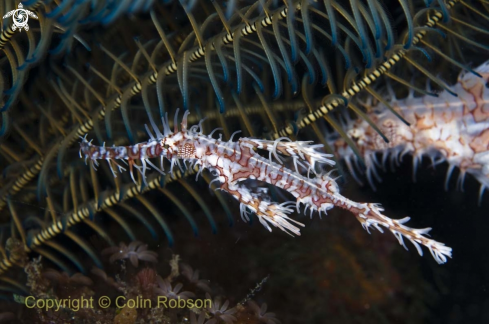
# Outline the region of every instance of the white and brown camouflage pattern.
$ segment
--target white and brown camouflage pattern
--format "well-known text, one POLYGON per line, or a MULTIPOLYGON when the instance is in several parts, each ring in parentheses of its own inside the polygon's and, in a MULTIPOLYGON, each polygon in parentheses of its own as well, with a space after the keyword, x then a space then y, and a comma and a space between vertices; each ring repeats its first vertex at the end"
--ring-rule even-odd
MULTIPOLYGON (((449 165, 446 186, 454 167, 459 168, 460 174, 458 184, 462 185, 466 173, 472 174, 481 184, 480 195, 481 197, 485 188, 489 188, 489 61, 475 69, 483 78, 468 72, 461 73, 457 82, 451 89, 458 97, 453 96, 446 91, 441 92, 438 97, 425 96, 416 98, 411 94, 405 99, 397 100, 391 95, 390 104, 411 126, 405 124, 382 104, 368 107, 368 115, 389 140, 387 144, 366 121, 360 119, 347 126, 347 134, 356 144, 367 165, 367 178, 375 189, 373 176, 378 178, 376 167, 384 165, 389 157, 393 163, 407 154, 412 155, 414 173, 422 157, 428 157, 436 164, 446 161, 449 165), (382 162, 377 160, 381 154, 382 162)), ((332 142, 338 157, 345 160, 352 174, 356 177, 354 168, 356 157, 351 149, 342 138, 332 142)))
POLYGON ((209 169, 221 184, 220 189, 234 196, 240 203, 241 216, 244 221, 249 220, 248 211, 255 213, 263 225, 271 231, 270 224, 291 235, 300 235, 299 226, 305 226, 287 216, 294 210, 290 206, 296 206, 298 212, 301 203, 305 206, 304 213, 309 208, 312 216, 312 211, 326 212, 335 206, 345 209, 354 214, 367 231, 372 226, 382 232, 381 226, 391 231, 405 247, 403 237, 411 241, 422 256, 420 244, 426 246, 438 263, 444 263, 451 254, 451 249, 443 244, 425 236, 430 229, 413 229, 403 225, 409 218, 394 220, 382 214, 383 209, 377 204, 355 202, 341 195, 337 183, 327 174, 316 174, 316 163, 334 165, 330 155, 316 151, 323 145, 310 145, 310 142, 293 142, 288 139, 282 138, 272 141, 248 138, 241 138, 237 141, 217 139, 202 134, 200 124, 187 129, 188 110, 183 117, 180 132, 176 126, 174 132, 170 131, 167 118, 163 121, 164 133, 163 135, 152 122, 156 137, 147 129, 151 140, 134 146, 109 148, 94 146, 83 137, 81 144, 81 152, 97 166, 97 159, 106 159, 110 165, 117 159, 124 161, 131 167, 136 167, 144 179, 147 163, 156 168, 148 159, 159 157, 168 159, 171 163, 170 170, 180 161, 200 166, 200 170, 209 169), (257 193, 243 183, 250 179, 262 181, 287 191, 295 197, 296 201, 279 204, 271 201, 264 191, 257 193), (288 169, 282 162, 283 156, 289 156, 293 161, 296 170, 288 169), (258 150, 269 151, 269 156, 265 157, 259 154, 258 150), (142 161, 142 166, 138 166, 133 162, 138 159, 142 161), (300 168, 307 172, 307 176, 301 175, 300 168), (314 176, 310 178, 311 170, 314 176))

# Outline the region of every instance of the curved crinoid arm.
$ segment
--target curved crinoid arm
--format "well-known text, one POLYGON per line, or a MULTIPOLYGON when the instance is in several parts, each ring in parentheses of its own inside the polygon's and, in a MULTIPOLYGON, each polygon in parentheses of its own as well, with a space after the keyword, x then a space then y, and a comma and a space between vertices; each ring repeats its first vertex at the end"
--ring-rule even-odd
POLYGON ((312 141, 292 141, 287 137, 282 137, 273 141, 267 140, 248 138, 242 138, 239 140, 240 144, 248 144, 255 148, 265 150, 270 152, 269 158, 272 163, 272 154, 278 162, 282 164, 282 160, 278 154, 293 157, 296 170, 298 172, 298 164, 311 171, 315 171, 316 163, 322 164, 335 165, 335 161, 331 159, 334 155, 316 151, 324 146, 320 144, 311 145, 312 141), (304 163, 308 166, 306 167, 302 164, 304 163), (302 162, 297 160, 302 160, 302 162))

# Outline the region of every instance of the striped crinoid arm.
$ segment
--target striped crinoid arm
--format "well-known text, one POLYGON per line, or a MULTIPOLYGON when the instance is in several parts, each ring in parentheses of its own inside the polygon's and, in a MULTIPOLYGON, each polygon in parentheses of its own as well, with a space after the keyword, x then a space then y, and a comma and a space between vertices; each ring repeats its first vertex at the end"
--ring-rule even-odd
MULTIPOLYGON (((46 194, 43 190, 48 177, 46 169, 51 168, 53 160, 58 159, 58 176, 63 175, 63 155, 76 140, 95 127, 98 119, 103 120, 107 111, 121 107, 122 96, 113 97, 113 93, 120 89, 115 84, 121 80, 127 81, 121 74, 121 69, 114 68, 110 77, 106 77, 92 67, 90 68, 96 78, 102 77, 109 85, 95 86, 93 81, 88 81, 75 69, 68 65, 68 69, 76 78, 66 75, 53 64, 46 76, 48 82, 38 86, 36 91, 41 93, 43 107, 49 97, 49 104, 57 100, 56 108, 65 110, 60 114, 65 121, 66 111, 78 127, 73 129, 70 125, 62 125, 62 134, 55 139, 51 140, 50 147, 44 147, 26 159, 29 165, 24 172, 1 188, 0 197, 0 212, 6 207, 7 196, 13 196, 22 191, 33 180, 38 179, 39 186, 38 199, 43 199, 46 194), (93 87, 107 89, 105 96, 97 94, 93 87), (56 95, 43 96, 50 91, 56 95)), ((112 4, 102 1, 79 1, 76 6, 71 6, 71 0, 46 3, 46 1, 24 1, 25 6, 30 9, 37 8, 36 12, 39 16, 40 28, 40 39, 37 43, 34 36, 38 31, 33 27, 27 34, 29 47, 25 57, 17 45, 17 37, 6 38, 3 50, 9 59, 1 61, 11 65, 12 77, 8 78, 0 76, 0 90, 9 96, 1 104, 0 141, 12 132, 12 120, 18 117, 13 108, 9 111, 23 89, 24 77, 27 73, 26 68, 45 59, 53 37, 60 34, 56 48, 52 49, 51 54, 66 54, 65 50, 75 43, 85 51, 90 48, 88 43, 76 33, 81 25, 94 27, 94 23, 99 22, 106 24, 119 19, 122 14, 149 10, 154 1, 137 0, 112 4), (13 88, 7 89, 11 83, 13 88)), ((154 84, 153 75, 145 76, 137 76, 138 82, 126 84, 130 89, 124 93, 126 101, 141 92, 141 84, 154 84)), ((48 110, 43 113, 56 122, 58 111, 51 112, 48 110)), ((144 57, 140 47, 136 52, 136 57, 144 57)), ((14 0, 10 9, 15 9, 14 0)), ((34 96, 32 101, 39 101, 34 96)), ((117 66, 118 62, 111 62, 117 66)), ((137 58, 134 63, 138 64, 137 58)))
MULTIPOLYGON (((371 88, 379 78, 386 76, 404 84, 405 86, 425 94, 428 92, 411 85, 400 77, 394 76, 388 72, 401 62, 406 62, 412 65, 415 69, 420 71, 429 79, 443 89, 447 90, 448 88, 444 82, 432 74, 409 56, 413 51, 408 47, 394 46, 390 53, 383 62, 379 62, 378 66, 371 69, 366 69, 363 77, 357 80, 350 78, 349 82, 341 94, 324 96, 322 103, 318 108, 312 110, 294 125, 288 125, 275 133, 274 138, 292 135, 321 119, 338 107, 353 107, 348 103, 356 96, 364 90, 371 92, 371 88)), ((481 30, 476 24, 472 25, 473 21, 466 22, 457 18, 455 26, 449 26, 445 23, 448 21, 448 12, 456 6, 460 7, 464 6, 474 9, 471 5, 459 0, 454 0, 445 2, 440 8, 427 11, 427 18, 425 24, 412 29, 415 31, 411 44, 414 48, 421 51, 431 60, 427 50, 432 50, 439 54, 439 50, 431 44, 427 44, 425 40, 437 28, 446 32, 458 41, 489 51, 489 46, 484 45, 472 39, 468 36, 459 34, 455 31, 463 26, 468 26, 474 30, 481 30), (419 46, 426 46, 426 50, 419 46)), ((442 54, 442 58, 448 61, 455 66, 460 67, 466 67, 458 61, 442 54)), ((356 109, 351 109, 361 118, 366 120, 371 123, 370 119, 356 109)), ((424 11, 421 11, 416 17, 418 21, 424 11)), ((484 1, 475 1, 482 5, 484 1)), ((463 61, 464 57, 459 60, 463 61)), ((468 20, 467 16, 464 20, 468 20)), ((457 96, 453 92, 452 95, 457 96)), ((376 131, 380 132, 377 128, 376 131)))
MULTIPOLYGON (((0 36, 0 49, 4 48, 18 32, 17 32, 12 29, 12 24, 10 23, 7 27, 2 29, 0 36)), ((6 0, 0 9, 0 17, 4 17, 8 12, 17 8, 15 1, 10 1, 6 0)), ((36 12, 38 11, 42 4, 41 0, 36 1, 32 1, 27 5, 24 6, 24 9, 27 9, 36 12)), ((5 25, 8 23, 5 19, 5 22, 1 22, 5 25)))
MULTIPOLYGON (((136 237, 128 222, 131 219, 137 220, 151 235, 153 239, 161 242, 160 233, 162 232, 171 247, 174 240, 173 233, 160 208, 144 195, 150 191, 155 190, 159 191, 182 212, 192 228, 194 235, 199 233, 196 223, 191 213, 180 200, 167 187, 176 182, 183 184, 183 188, 193 196, 199 198, 199 193, 191 186, 184 182, 184 178, 190 178, 198 172, 198 167, 186 170, 183 174, 178 167, 170 174, 163 176, 156 174, 150 175, 147 180, 147 186, 143 186, 141 180, 136 184, 131 184, 102 191, 97 181, 91 185, 95 194, 93 198, 74 206, 73 209, 60 214, 61 206, 57 204, 58 199, 54 195, 48 198, 48 206, 51 220, 39 220, 26 232, 22 226, 23 220, 18 211, 20 206, 9 200, 9 206, 12 217, 12 226, 20 235, 21 240, 17 239, 24 253, 35 253, 41 255, 68 273, 72 273, 73 266, 82 272, 86 271, 79 257, 80 254, 87 257, 100 267, 100 261, 90 244, 76 231, 77 226, 86 226, 87 230, 92 231, 109 245, 114 247, 113 233, 108 233, 98 220, 107 216, 120 226, 123 233, 131 240, 135 241, 136 237), (71 243, 70 250, 64 249, 57 241, 61 239, 68 239, 71 243), (155 222, 151 220, 149 216, 153 216, 155 222)), ((0 259, 0 275, 12 268, 19 265, 17 254, 7 254, 3 253, 0 259)), ((216 230, 216 225, 208 206, 201 199, 196 199, 204 211, 214 233, 216 230)), ((69 193, 73 199, 81 193, 69 193)), ((226 202, 220 201, 226 211, 226 202)), ((0 252, 5 248, 0 243, 0 252)), ((80 182, 82 188, 87 186, 80 182)))
MULTIPOLYGON (((341 19, 342 8, 333 1, 323 3, 336 4, 329 9, 320 2, 314 5, 307 1, 292 1, 283 7, 283 2, 268 2, 281 5, 268 9, 269 18, 257 1, 251 12, 244 5, 235 8, 240 12, 228 19, 216 10, 216 15, 199 14, 199 7, 185 8, 196 18, 197 24, 180 22, 191 16, 183 13, 177 17, 182 30, 191 34, 188 38, 178 39, 178 32, 164 19, 159 19, 169 10, 155 10, 153 15, 161 26, 163 33, 155 26, 144 26, 140 20, 135 26, 155 31, 153 36, 149 31, 143 36, 158 37, 151 41, 128 45, 129 51, 108 41, 102 46, 93 50, 94 63, 87 66, 81 57, 79 65, 68 59, 66 72, 53 77, 56 86, 53 92, 63 100, 54 102, 55 107, 71 108, 80 114, 69 112, 69 121, 57 138, 47 140, 41 151, 24 158, 33 162, 20 170, 20 174, 1 188, 0 210, 7 205, 7 197, 17 194, 32 194, 29 182, 35 178, 38 182, 38 200, 45 203, 51 192, 58 194, 63 191, 62 183, 69 183, 68 179, 91 178, 70 163, 76 159, 69 148, 88 131, 100 146, 105 139, 110 145, 125 141, 123 145, 146 141, 147 135, 140 135, 147 120, 144 111, 161 116, 170 107, 183 106, 186 102, 188 109, 194 109, 202 116, 207 116, 210 110, 217 114, 221 98, 226 105, 226 114, 215 117, 224 128, 231 117, 229 103, 250 105, 264 121, 266 128, 277 135, 281 125, 280 119, 272 120, 279 111, 276 107, 287 102, 298 90, 302 74, 315 74, 317 81, 330 82, 336 73, 328 73, 327 68, 334 67, 335 61, 321 61, 320 57, 323 40, 340 59, 337 69, 341 75, 351 72, 354 64, 361 72, 368 59, 362 62, 363 56, 372 58, 371 66, 364 70, 375 76, 392 66, 392 60, 396 62, 398 49, 394 44, 406 46, 409 38, 396 40, 389 51, 384 51, 387 61, 373 58, 374 51, 361 44, 369 45, 377 43, 369 23, 370 31, 360 31, 358 24, 373 20, 373 11, 370 18, 355 17, 351 4, 362 5, 362 1, 341 4, 352 19, 341 19), (319 22, 321 16, 314 9, 335 18, 338 23, 326 28, 328 21, 319 22), (282 89, 285 100, 270 103, 268 99, 281 92, 275 89, 282 89), (54 181, 56 168, 61 179, 49 188, 49 182, 54 181), (314 34, 311 43, 307 41, 306 28, 314 34), (347 60, 353 63, 346 72, 342 70, 347 60), (332 46, 335 27, 338 47, 332 46), (107 63, 108 52, 118 59, 107 63), (342 52, 346 45, 357 54, 342 52), (318 26, 324 29, 331 39, 319 31, 318 26), (201 45, 195 29, 203 36, 201 45), (246 89, 245 85, 255 83, 256 87, 246 89), (260 105, 251 100, 260 96, 260 105), (84 110, 82 114, 75 104, 80 104, 84 110), (213 96, 220 89, 223 96, 213 96), (238 94, 238 83, 242 88, 238 94), (154 96, 151 86, 156 88, 154 96)), ((297 162, 296 171, 309 168, 322 161, 309 151, 315 151, 315 146, 304 141, 284 142, 279 140, 261 143, 261 147, 248 143, 259 150, 264 149, 280 162, 279 155, 290 156, 297 162)), ((96 174, 102 184, 123 187, 124 181, 130 181, 127 176, 118 177, 112 184, 112 173, 105 164, 96 174)), ((288 217, 289 207, 264 201, 258 205, 255 197, 253 203, 257 211, 264 210, 266 214, 277 212, 288 217)), ((77 202, 73 215, 80 211, 80 206, 89 199, 65 188, 66 196, 77 202)), ((261 137, 262 129, 249 122, 245 128, 261 137)), ((434 1, 427 15, 440 17, 441 8, 436 9, 434 1)), ((387 43, 387 25, 382 25, 381 44, 387 43)), ((350 102, 356 95, 357 85, 345 82, 352 92, 350 102)), ((105 197, 93 188, 93 194, 100 195, 94 200, 97 207, 105 197)), ((175 1, 171 7, 181 13, 182 7, 175 1)), ((118 204, 118 197, 123 194, 122 190, 110 198, 118 204)), ((246 113, 240 112, 235 119, 245 120, 246 113)), ((429 30, 412 29, 414 44, 416 33, 429 30)), ((281 110, 285 116, 292 116, 291 110, 281 110)), ((271 225, 289 222, 282 215, 280 221, 271 225)), ((291 127, 294 134, 303 127, 301 122, 298 128, 291 127)), ((53 110, 49 116, 55 116, 60 110, 53 110)), ((306 77, 305 87, 312 87, 306 77)), ((26 147, 22 140, 18 147, 26 147)), ((70 181, 74 188, 78 181, 70 181)), ((10 216, 7 209, 2 216, 10 216)), ((56 227, 49 227, 52 234, 56 227)), ((332 90, 327 93, 339 94, 332 90)))
MULTIPOLYGON (((12 120, 15 116, 12 109, 18 100, 28 76, 28 72, 31 67, 42 59, 46 52, 52 35, 52 22, 41 15, 38 22, 33 23, 32 27, 38 27, 37 31, 31 29, 28 33, 20 33, 21 37, 13 37, 19 35, 19 31, 13 31, 11 19, 4 19, 3 23, 4 27, 0 36, 0 56, 1 60, 0 65, 1 70, 0 79, 0 141, 4 141, 7 136, 12 129, 12 120)), ((2 6, 1 11, 11 11, 16 9, 16 4, 12 1, 6 1, 2 6)), ((38 12, 39 4, 27 8, 29 9, 38 12)), ((4 16, 6 12, 0 12, 0 17, 4 16)))
MULTIPOLYGON (((8 18, 3 21, 4 27, 0 36, 0 48, 6 55, 11 68, 19 71, 12 71, 11 89, 5 89, 6 99, 2 100, 0 112, 7 112, 16 101, 25 81, 28 69, 43 60, 49 50, 54 54, 59 54, 70 48, 75 40, 81 43, 89 49, 88 45, 77 33, 78 27, 84 23, 101 21, 106 24, 112 21, 125 12, 116 6, 109 6, 103 1, 82 1, 71 7, 71 1, 50 2, 39 0, 33 1, 24 1, 23 10, 28 10, 36 15, 35 19, 39 19, 39 23, 28 22, 32 25, 28 33, 20 33, 12 28, 13 24, 8 18), (10 47, 12 47, 17 57, 13 59, 9 58, 10 47), (21 45, 24 41, 28 46, 24 57, 23 49, 21 45), (55 48, 49 49, 52 42, 57 44, 55 48), (18 38, 28 38, 26 41, 18 38), (69 15, 71 19, 66 19, 69 15)), ((5 14, 16 10, 18 1, 5 0, 0 9, 0 17, 5 16, 5 14)), ((131 6, 129 12, 136 12, 142 9, 142 2, 137 6, 131 6)), ((0 139, 7 130, 2 127, 0 133, 0 139)), ((150 1, 144 5, 145 10, 149 10, 150 1)), ((3 120, 7 119, 6 115, 3 120)))
MULTIPOLYGON (((403 237, 413 242, 420 252, 419 245, 426 245, 438 262, 443 263, 451 253, 451 249, 424 236, 428 230, 412 229, 403 225, 406 220, 392 220, 381 213, 382 209, 377 204, 359 203, 350 200, 340 195, 335 180, 325 174, 310 178, 302 176, 299 172, 293 171, 262 156, 255 150, 272 143, 264 140, 262 144, 256 139, 243 138, 237 142, 217 140, 205 135, 201 134, 202 127, 195 126, 187 127, 185 123, 180 131, 169 132, 169 127, 164 127, 166 136, 155 131, 158 140, 165 151, 163 155, 172 161, 178 159, 189 162, 193 167, 183 176, 188 176, 197 171, 199 167, 210 169, 217 178, 214 180, 222 183, 220 190, 232 194, 240 203, 241 216, 245 222, 249 219, 249 211, 254 212, 265 227, 271 231, 271 226, 276 227, 291 235, 299 235, 302 224, 293 220, 290 215, 293 210, 292 206, 302 204, 307 208, 323 213, 335 206, 346 209, 356 216, 366 229, 385 227, 392 231, 402 244, 403 237), (263 190, 253 191, 244 180, 256 180, 263 181, 289 192, 296 198, 296 202, 274 203, 263 190)), ((57 216, 50 207, 52 219, 50 224, 39 221, 40 227, 26 234, 23 230, 22 221, 13 204, 9 204, 13 217, 12 221, 23 239, 25 250, 39 253, 56 263, 63 268, 67 268, 57 257, 43 248, 47 245, 63 253, 67 253, 52 240, 59 235, 65 235, 78 244, 97 263, 93 252, 82 239, 72 232, 71 228, 80 223, 85 223, 97 231, 103 237, 111 242, 104 230, 94 224, 93 218, 96 213, 105 211, 128 232, 129 237, 133 237, 130 228, 112 207, 123 206, 125 200, 136 198, 156 217, 171 243, 172 237, 167 224, 148 200, 140 195, 145 192, 156 189, 160 190, 169 197, 173 195, 163 187, 174 180, 174 176, 155 177, 156 173, 146 180, 147 185, 143 186, 140 176, 137 184, 123 186, 116 180, 116 190, 100 193, 98 181, 93 168, 85 168, 90 170, 92 180, 91 184, 95 197, 77 205, 77 190, 74 182, 75 172, 70 177, 70 184, 66 187, 63 200, 72 197, 74 210, 61 217, 57 216)), ((130 158, 131 154, 135 160, 145 157, 117 149, 108 153, 104 147, 91 146, 82 140, 82 152, 91 160, 130 158)), ((322 163, 332 164, 328 155, 318 151, 319 146, 302 144, 302 155, 298 155, 301 162, 307 163, 307 155, 322 163)), ((3 273, 14 265, 14 260, 5 257, 0 264, 3 273)), ((126 206, 127 210, 146 224, 143 217, 133 208, 126 206)), ((285 156, 294 156, 295 152, 282 149, 276 152, 285 156)), ((84 180, 80 184, 82 196, 87 195, 84 180)), ((112 177, 112 173, 101 166, 99 172, 112 177)), ((67 258, 78 264, 76 256, 69 254, 67 258)), ((51 206, 55 206, 55 200, 49 195, 48 200, 51 206)), ((174 173, 180 178, 179 168, 174 168, 174 173)), ((192 218, 188 215, 188 220, 192 224, 192 218)), ((141 176, 147 176, 142 171, 141 176)))
MULTIPOLYGON (((276 137, 280 132, 280 122, 268 102, 267 83, 273 84, 273 97, 285 96, 287 92, 294 94, 299 90, 300 75, 307 74, 311 85, 318 80, 323 85, 328 84, 330 94, 339 94, 330 85, 334 82, 328 55, 324 58, 319 43, 324 44, 341 58, 338 66, 347 67, 347 74, 363 66, 358 64, 354 67, 352 63, 364 60, 365 70, 376 69, 372 76, 389 68, 396 59, 397 46, 411 45, 410 38, 394 40, 388 38, 393 28, 382 19, 380 38, 370 37, 378 31, 369 24, 370 32, 358 26, 363 23, 361 17, 354 17, 355 8, 361 5, 359 1, 355 1, 345 8, 334 1, 331 8, 321 3, 312 7, 308 1, 291 1, 286 4, 280 2, 268 8, 262 8, 260 2, 255 2, 251 7, 239 6, 235 8, 236 13, 227 18, 223 16, 221 8, 214 2, 216 15, 200 16, 196 7, 207 4, 198 2, 192 9, 175 2, 169 5, 177 12, 178 21, 185 20, 186 28, 194 32, 182 39, 167 18, 160 22, 161 12, 168 13, 166 6, 152 14, 153 26, 146 28, 153 30, 158 38, 150 41, 133 43, 134 60, 123 58, 126 54, 116 55, 118 48, 111 49, 111 45, 100 46, 100 52, 95 45, 93 51, 97 57, 110 56, 109 71, 90 65, 88 74, 82 72, 86 66, 67 63, 67 71, 63 73, 56 69, 56 82, 63 81, 53 89, 62 98, 63 104, 76 111, 76 103, 81 103, 86 112, 66 135, 52 141, 51 147, 43 150, 43 156, 35 155, 31 157, 36 167, 28 170, 5 188, 0 198, 0 211, 6 207, 6 196, 18 194, 32 179, 38 178, 38 199, 43 199, 46 195, 43 185, 48 180, 53 161, 57 160, 58 174, 63 174, 66 153, 79 137, 95 129, 99 145, 105 140, 111 145, 114 139, 114 124, 119 110, 129 142, 136 142, 134 129, 138 126, 131 119, 131 101, 143 100, 147 113, 154 114, 153 106, 158 106, 160 116, 164 113, 170 100, 188 108, 194 103, 199 103, 199 107, 221 107, 240 100, 245 96, 252 98, 260 97, 263 111, 267 119, 264 123, 276 137), (202 89, 201 78, 208 80, 207 86, 214 94, 212 104, 203 103, 200 93, 191 89, 202 89), (371 44, 389 44, 390 50, 382 51, 389 59, 385 62, 380 58, 375 58, 371 44), (329 18, 337 22, 332 24, 329 32, 315 22, 319 19, 329 18), (263 80, 253 71, 257 68, 272 75, 269 80, 263 80), (357 48, 348 53, 344 50, 354 43, 357 48), (253 89, 245 89, 247 83, 254 83, 253 89), (150 90, 156 86, 156 96, 150 90), (319 67, 320 74, 315 71, 315 66, 319 67), (221 67, 223 74, 217 73, 221 67), (347 12, 346 18, 341 18, 347 12)), ((375 16, 384 17, 386 13, 379 5, 362 11, 364 16, 370 10, 368 22, 375 16)), ((305 125, 301 121, 297 127, 289 126, 283 135, 289 136, 305 125)), ((430 9, 430 15, 440 16, 439 10, 430 9)), ((416 30, 409 24, 409 34, 415 35, 416 30)), ((357 85, 352 85, 350 92, 356 93, 357 85)), ((291 114, 287 113, 285 118, 290 119, 291 114)))
MULTIPOLYGON (((48 194, 46 198, 47 204, 45 217, 30 217, 29 221, 34 222, 27 232, 23 229, 27 218, 23 215, 27 209, 29 214, 36 213, 36 204, 25 204, 24 197, 19 200, 9 201, 10 221, 13 230, 21 234, 23 249, 43 256, 68 273, 74 266, 83 271, 77 253, 70 251, 74 249, 92 259, 95 264, 101 265, 89 243, 78 232, 77 228, 82 227, 87 228, 109 244, 113 245, 112 234, 107 233, 98 220, 107 217, 120 226, 123 234, 134 240, 136 229, 129 226, 130 222, 135 220, 143 225, 136 230, 147 229, 156 240, 159 232, 163 231, 171 246, 173 239, 173 235, 160 208, 143 195, 149 191, 160 191, 169 201, 165 206, 173 204, 177 207, 192 227, 192 231, 196 236, 199 231, 187 200, 186 204, 166 186, 178 180, 185 191, 191 195, 202 209, 214 233, 217 229, 214 217, 198 189, 185 182, 182 178, 191 178, 197 170, 191 168, 182 173, 179 168, 175 168, 173 173, 165 177, 157 177, 155 173, 145 180, 138 176, 136 184, 124 184, 122 177, 113 178, 115 174, 104 164, 99 165, 97 173, 93 168, 87 168, 81 163, 81 168, 75 166, 65 170, 68 183, 60 184, 57 178, 52 179, 45 185, 48 194), (65 239, 71 241, 71 250, 64 249, 57 241, 65 239), (59 192, 58 188, 65 186, 63 191, 59 192), (156 222, 152 221, 151 214, 156 222)), ((0 267, 5 272, 16 264, 16 260, 7 254, 2 259, 0 267)), ((227 213, 226 203, 220 199, 222 205, 227 213)), ((233 223, 229 214, 229 224, 233 223)), ((97 155, 99 159, 107 156, 97 155)), ((115 144, 124 145, 123 141, 115 144)))

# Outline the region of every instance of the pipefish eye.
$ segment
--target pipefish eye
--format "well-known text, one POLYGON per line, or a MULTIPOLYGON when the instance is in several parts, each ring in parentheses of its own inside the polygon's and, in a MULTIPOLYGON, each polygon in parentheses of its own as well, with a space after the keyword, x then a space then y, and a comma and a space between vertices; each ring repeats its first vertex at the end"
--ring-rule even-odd
POLYGON ((160 140, 160 144, 163 149, 169 149, 170 145, 169 147, 169 144, 165 143, 167 141, 163 140, 160 140))

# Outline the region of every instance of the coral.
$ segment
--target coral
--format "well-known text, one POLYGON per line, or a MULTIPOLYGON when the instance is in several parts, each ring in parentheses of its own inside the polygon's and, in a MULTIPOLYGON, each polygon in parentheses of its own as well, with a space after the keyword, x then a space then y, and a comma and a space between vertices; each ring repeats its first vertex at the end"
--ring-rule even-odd
MULTIPOLYGON (((238 319, 233 315, 237 312, 237 308, 229 308, 229 300, 226 300, 223 304, 220 297, 216 297, 211 304, 211 307, 206 309, 209 313, 211 313, 213 318, 205 323, 212 324, 216 324, 222 321, 228 324, 234 323, 238 319)), ((211 300, 211 296, 206 292, 206 298, 211 300)))
POLYGON ((165 296, 169 299, 187 299, 195 297, 194 293, 187 291, 181 291, 183 284, 178 282, 173 288, 171 282, 158 276, 157 278, 158 286, 154 291, 157 295, 161 296, 165 296))
POLYGON ((189 316, 191 324, 204 324, 205 320, 206 322, 205 312, 200 312, 198 316, 193 312, 191 312, 189 316))
MULTIPOLYGON (((61 303, 59 307, 55 304, 47 308, 31 307, 26 310, 25 305, 19 305, 24 309, 16 314, 22 323, 60 323, 66 321, 77 323, 115 323, 120 324, 153 323, 179 324, 184 322, 213 324, 224 323, 243 323, 238 320, 242 315, 247 317, 246 323, 252 324, 265 323, 278 323, 269 313, 259 312, 255 314, 253 304, 230 306, 229 299, 221 304, 222 297, 215 296, 208 282, 203 279, 198 279, 198 270, 194 271, 188 264, 175 265, 179 258, 176 254, 166 264, 156 262, 156 253, 145 248, 146 253, 151 252, 155 262, 151 262, 146 265, 132 263, 115 268, 115 272, 110 275, 98 268, 92 270, 92 275, 77 273, 71 275, 51 269, 44 270, 40 259, 34 259, 26 265, 31 296, 37 296, 32 302, 52 300, 61 303), (105 298, 110 301, 107 307, 102 307, 99 301, 105 298), (165 266, 171 270, 165 274, 155 270, 165 266), (176 302, 187 301, 177 307, 171 305, 170 299, 176 302), (265 322, 273 318, 274 322, 265 322), (179 273, 174 273, 176 268, 179 273)), ((13 319, 13 312, 4 312, 0 317, 6 320, 13 319)), ((128 245, 121 243, 118 247, 141 246, 141 242, 133 242, 128 245)), ((26 295, 22 300, 27 303, 26 295)))
POLYGON ((257 317, 261 320, 260 321, 266 324, 278 324, 281 322, 276 318, 275 313, 267 312, 269 313, 266 312, 267 308, 267 304, 265 303, 262 304, 261 307, 253 301, 249 301, 248 303, 249 305, 252 309, 256 317, 257 317))
POLYGON ((147 251, 147 245, 137 241, 133 241, 127 247, 124 243, 120 243, 119 247, 110 247, 102 251, 102 255, 111 254, 110 259, 109 259, 111 263, 117 260, 128 259, 134 267, 138 267, 139 260, 153 263, 157 263, 157 254, 151 251, 147 251))
POLYGON ((118 314, 115 316, 113 324, 135 324, 138 316, 137 309, 133 308, 130 307, 126 305, 120 309, 118 314))
POLYGON ((199 271, 197 270, 194 271, 189 265, 185 264, 181 264, 181 269, 182 273, 190 283, 203 290, 207 292, 210 292, 211 288, 210 290, 209 284, 206 280, 202 279, 199 279, 199 271))
POLYGON ((65 272, 60 273, 60 272, 53 269, 48 269, 42 273, 44 277, 57 284, 66 285, 82 285, 89 286, 93 284, 92 280, 80 273, 76 273, 70 276, 65 272))
MULTIPOLYGON (((104 282, 110 286, 118 290, 123 290, 123 285, 122 287, 121 283, 117 282, 111 277, 108 276, 106 272, 99 268, 95 267, 91 269, 91 273, 96 276, 103 279, 104 282)), ((143 288, 145 287, 144 285, 143 288)))
POLYGON ((141 292, 143 297, 148 297, 152 295, 155 289, 158 282, 158 276, 155 270, 151 268, 143 268, 136 274, 136 278, 138 286, 138 288, 141 292))
POLYGON ((48 290, 49 283, 42 273, 42 266, 41 261, 42 257, 40 256, 37 258, 35 258, 25 266, 24 270, 27 275, 27 279, 26 286, 30 288, 30 291, 34 297, 35 296, 39 298, 46 298, 50 296, 46 294, 48 290))

